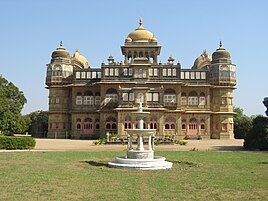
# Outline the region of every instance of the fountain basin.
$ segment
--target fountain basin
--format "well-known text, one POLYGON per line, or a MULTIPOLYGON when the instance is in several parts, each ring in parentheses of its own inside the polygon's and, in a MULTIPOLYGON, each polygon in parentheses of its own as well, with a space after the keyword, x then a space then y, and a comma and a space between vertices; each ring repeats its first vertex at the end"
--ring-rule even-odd
POLYGON ((127 133, 130 135, 137 134, 143 136, 150 136, 156 133, 156 129, 126 129, 127 133))
POLYGON ((152 150, 142 150, 144 151, 136 150, 128 150, 127 153, 127 158, 130 159, 153 159, 154 157, 154 151, 152 150))
POLYGON ((116 157, 115 161, 107 163, 109 167, 118 168, 134 169, 143 170, 148 170, 167 169, 172 168, 172 163, 170 162, 165 161, 166 159, 165 157, 157 156, 151 159, 129 159, 125 156, 118 156, 120 157, 116 157))

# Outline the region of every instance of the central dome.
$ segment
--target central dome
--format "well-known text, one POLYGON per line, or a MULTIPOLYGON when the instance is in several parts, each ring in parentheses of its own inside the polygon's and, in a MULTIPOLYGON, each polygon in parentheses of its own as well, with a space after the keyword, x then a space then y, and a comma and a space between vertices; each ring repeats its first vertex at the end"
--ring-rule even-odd
POLYGON ((142 20, 141 18, 139 24, 141 25, 134 31, 129 34, 125 41, 128 42, 156 42, 157 40, 154 36, 154 34, 147 30, 142 26, 142 20))

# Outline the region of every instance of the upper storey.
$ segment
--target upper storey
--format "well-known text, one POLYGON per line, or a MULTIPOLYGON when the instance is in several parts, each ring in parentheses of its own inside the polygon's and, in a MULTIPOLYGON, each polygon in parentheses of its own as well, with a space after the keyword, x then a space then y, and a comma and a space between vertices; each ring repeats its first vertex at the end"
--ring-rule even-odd
POLYGON ((74 54, 71 58, 69 52, 61 44, 52 54, 51 62, 47 66, 47 71, 46 84, 49 86, 53 85, 76 84, 82 85, 99 82, 133 82, 144 85, 149 82, 173 82, 188 84, 209 85, 234 87, 236 84, 235 71, 236 73, 236 66, 232 63, 230 53, 223 47, 220 41, 220 46, 211 56, 205 51, 196 59, 192 67, 187 69, 181 67, 180 63, 175 63, 174 58, 170 56, 167 63, 158 62, 158 57, 160 54, 161 49, 154 34, 143 27, 142 19, 140 19, 138 28, 132 32, 126 37, 124 45, 121 47, 122 53, 124 57, 124 61, 119 62, 115 62, 113 57, 109 55, 108 63, 102 63, 100 68, 92 68, 90 67, 87 59, 76 50, 74 54))

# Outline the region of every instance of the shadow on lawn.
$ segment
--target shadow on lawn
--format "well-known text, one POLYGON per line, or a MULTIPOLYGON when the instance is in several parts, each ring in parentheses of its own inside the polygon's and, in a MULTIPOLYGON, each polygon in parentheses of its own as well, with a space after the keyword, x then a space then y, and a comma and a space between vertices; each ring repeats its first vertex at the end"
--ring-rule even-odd
POLYGON ((86 163, 92 166, 99 167, 108 167, 108 163, 103 162, 91 161, 83 161, 86 163))
POLYGON ((219 151, 245 151, 244 147, 242 146, 215 146, 211 148, 214 150, 219 151))

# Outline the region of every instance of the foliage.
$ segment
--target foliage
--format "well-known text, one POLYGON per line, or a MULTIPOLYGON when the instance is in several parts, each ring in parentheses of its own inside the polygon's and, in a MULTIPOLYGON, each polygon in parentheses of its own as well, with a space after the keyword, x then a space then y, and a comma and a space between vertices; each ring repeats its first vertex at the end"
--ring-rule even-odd
POLYGON ((111 133, 110 135, 109 133, 109 140, 110 142, 112 138, 117 138, 118 136, 119 135, 115 133, 111 133))
POLYGON ((28 130, 28 132, 32 134, 32 136, 39 137, 46 137, 45 134, 47 133, 48 129, 48 112, 44 111, 36 111, 27 115, 31 120, 31 124, 28 130))
POLYGON ((253 149, 268 150, 268 117, 261 116, 257 116, 254 120, 253 118, 253 126, 250 132, 245 138, 244 147, 248 149, 253 149))
POLYGON ((162 144, 161 143, 160 139, 156 139, 154 142, 154 145, 158 146, 158 145, 162 144))
POLYGON ((186 145, 188 142, 187 141, 179 140, 175 140, 175 144, 184 145, 186 145))
POLYGON ((244 139, 245 137, 250 131, 252 127, 252 118, 247 116, 243 113, 243 109, 239 108, 234 108, 234 112, 236 112, 236 114, 234 118, 234 131, 235 139, 244 139))
POLYGON ((23 106, 27 101, 22 91, 19 91, 19 90, 13 83, 9 82, 4 78, 0 75, 0 131, 7 133, 11 132, 16 133, 23 133, 27 130, 30 123, 30 122, 29 118, 21 115, 21 111, 23 107, 23 106))
POLYGON ((36 143, 35 139, 34 139, 30 137, 16 137, 4 136, 0 136, 0 149, 7 149, 11 150, 16 149, 30 149, 34 148, 36 143))
POLYGON ((50 152, 28 152, 16 153, 0 153, 0 165, 1 169, 0 186, 0 190, 1 200, 5 201, 26 200, 55 200, 59 201, 88 200, 107 200, 111 201, 132 200, 148 200, 161 201, 165 200, 169 201, 182 200, 223 200, 234 201, 241 200, 245 201, 254 200, 267 200, 268 194, 267 188, 268 176, 268 164, 267 153, 245 152, 223 152, 191 151, 156 151, 156 155, 166 157, 168 161, 173 161, 173 169, 165 170, 144 171, 138 170, 127 170, 108 168, 107 163, 114 160, 116 156, 124 156, 126 151, 98 151, 94 152, 90 151, 50 152))
POLYGON ((264 106, 266 107, 266 111, 265 112, 268 117, 268 97, 265 97, 263 101, 264 106))
POLYGON ((106 143, 106 139, 102 138, 101 138, 96 141, 94 141, 94 144, 97 145, 102 145, 106 143))

